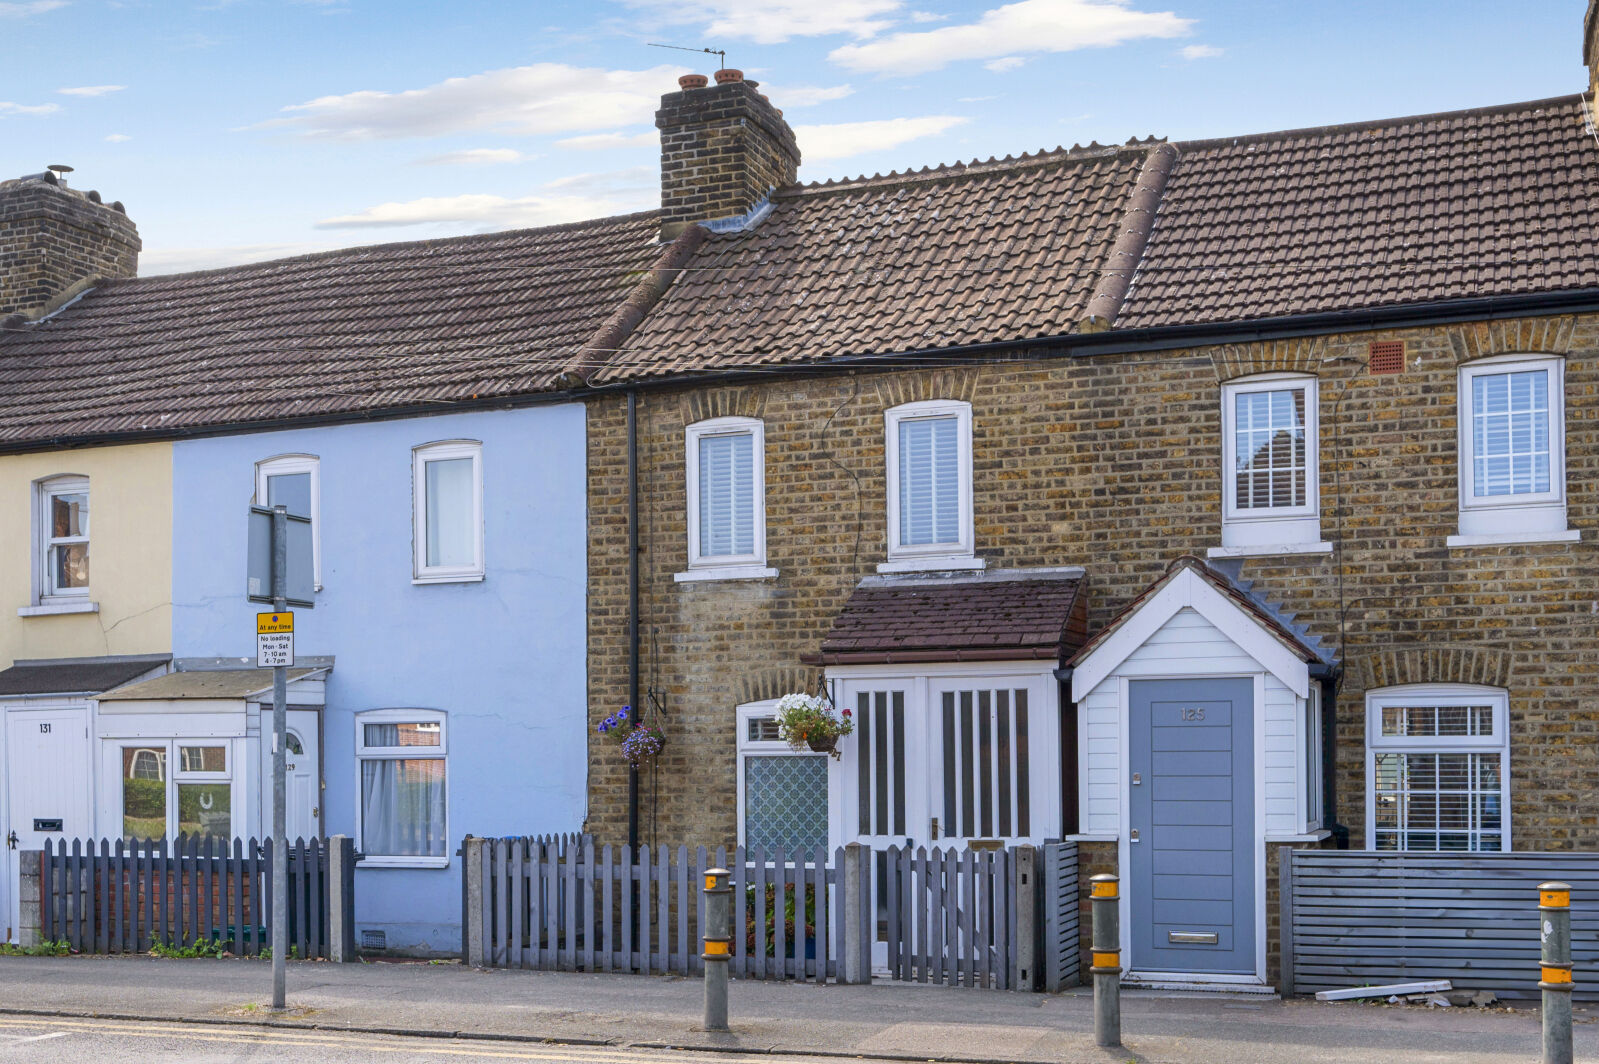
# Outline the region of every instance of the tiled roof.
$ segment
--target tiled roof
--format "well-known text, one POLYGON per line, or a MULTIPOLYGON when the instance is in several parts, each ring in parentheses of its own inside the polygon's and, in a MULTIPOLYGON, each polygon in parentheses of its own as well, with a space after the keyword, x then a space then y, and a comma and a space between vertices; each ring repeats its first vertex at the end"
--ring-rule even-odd
POLYGON ((1451 299, 1534 293, 1599 285, 1599 243, 1594 222, 1599 206, 1599 147, 1585 124, 1580 96, 1354 125, 1181 144, 1137 278, 1115 327, 1140 328, 1230 321, 1451 299))
POLYGON ((558 371, 619 307, 638 275, 660 256, 655 212, 567 225, 445 240, 386 244, 204 272, 104 282, 61 311, 36 323, 0 329, 0 447, 79 435, 193 430, 274 419, 339 415, 532 392, 550 387, 558 371))
POLYGON ((859 584, 837 616, 818 653, 803 656, 813 664, 981 660, 1053 659, 1080 646, 1086 637, 1086 601, 1081 570, 1025 570, 968 576, 874 577, 859 584))
POLYGON ((170 655, 153 655, 91 659, 65 659, 20 661, 0 672, 0 695, 96 693, 119 686, 165 665, 170 659, 170 655))
POLYGON ((1067 333, 1082 319, 1126 216, 1142 170, 1161 146, 1143 142, 1118 148, 1075 149, 1010 160, 778 191, 769 214, 748 230, 711 237, 597 381, 688 371, 816 361, 843 356, 893 353, 1067 333))

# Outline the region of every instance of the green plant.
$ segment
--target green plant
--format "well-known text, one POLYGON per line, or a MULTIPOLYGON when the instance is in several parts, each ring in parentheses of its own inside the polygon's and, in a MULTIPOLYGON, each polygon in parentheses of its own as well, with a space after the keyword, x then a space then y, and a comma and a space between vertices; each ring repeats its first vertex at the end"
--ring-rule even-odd
POLYGON ((218 959, 230 955, 229 950, 231 943, 225 940, 219 940, 199 941, 190 946, 180 947, 160 942, 152 944, 149 954, 156 957, 171 959, 188 959, 207 958, 218 959))
MULTIPOLYGON (((766 883, 763 910, 765 956, 775 956, 776 886, 766 883)), ((791 951, 796 939, 796 891, 792 885, 784 884, 782 906, 786 949, 791 951)), ((804 888, 804 902, 803 923, 799 925, 807 945, 814 943, 816 937, 815 916, 815 886, 807 883, 804 888)), ((754 955, 756 947, 755 887, 746 887, 746 902, 744 911, 746 946, 747 953, 754 955)))
POLYGON ((828 753, 836 759, 842 756, 836 748, 837 739, 852 733, 854 726, 850 710, 847 708, 836 714, 830 701, 823 696, 793 693, 783 696, 777 703, 775 717, 780 737, 796 750, 807 749, 828 753))
POLYGON ((5 943, 0 943, 0 956, 68 956, 73 952, 67 941, 45 941, 32 946, 23 947, 15 946, 5 943))

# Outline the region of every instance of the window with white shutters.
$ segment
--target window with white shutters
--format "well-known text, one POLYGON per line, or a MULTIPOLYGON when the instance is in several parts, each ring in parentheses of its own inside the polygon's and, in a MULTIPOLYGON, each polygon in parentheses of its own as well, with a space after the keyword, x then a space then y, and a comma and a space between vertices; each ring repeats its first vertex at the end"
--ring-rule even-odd
POLYGON ((952 400, 910 403, 889 410, 885 415, 888 493, 889 568, 978 568, 973 555, 971 472, 971 413, 969 404, 952 400))
POLYGON ((761 420, 729 416, 696 423, 686 429, 686 481, 689 572, 677 574, 679 580, 777 575, 765 566, 764 463, 764 430, 761 420))
POLYGON ((1317 380, 1310 376, 1271 373, 1230 382, 1222 386, 1223 420, 1223 547, 1260 549, 1263 554, 1277 549, 1320 545, 1317 416, 1317 380))
POLYGON ((1460 534, 1450 545, 1468 545, 1488 536, 1504 541, 1545 538, 1577 539, 1577 532, 1567 530, 1563 430, 1563 361, 1555 357, 1508 356, 1477 361, 1461 368, 1459 387, 1459 432, 1460 534))

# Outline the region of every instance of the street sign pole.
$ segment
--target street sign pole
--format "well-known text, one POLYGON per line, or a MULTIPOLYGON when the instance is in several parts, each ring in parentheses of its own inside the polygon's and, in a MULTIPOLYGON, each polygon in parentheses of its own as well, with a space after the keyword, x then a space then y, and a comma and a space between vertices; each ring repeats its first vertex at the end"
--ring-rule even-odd
MULTIPOLYGON (((288 950, 287 919, 288 868, 286 830, 286 668, 279 665, 273 668, 272 750, 273 757, 272 862, 273 889, 271 901, 272 923, 271 939, 272 957, 272 1009, 286 1009, 286 962, 288 950)), ((282 504, 272 507, 272 590, 274 611, 287 611, 287 508, 282 504)))

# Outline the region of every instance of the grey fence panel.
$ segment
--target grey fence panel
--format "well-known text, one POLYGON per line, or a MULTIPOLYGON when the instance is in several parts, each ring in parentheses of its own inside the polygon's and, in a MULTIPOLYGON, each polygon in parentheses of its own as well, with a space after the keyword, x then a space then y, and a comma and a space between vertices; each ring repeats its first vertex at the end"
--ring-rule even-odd
POLYGON ((1540 947, 1537 884, 1552 879, 1572 884, 1572 944, 1577 1000, 1599 1000, 1599 985, 1581 975, 1599 970, 1599 854, 1555 853, 1449 854, 1303 850, 1284 852, 1287 892, 1284 962, 1291 967, 1291 988, 1299 994, 1343 987, 1425 979, 1449 979, 1456 988, 1491 990, 1506 998, 1538 997, 1540 947))
POLYGON ((1071 842, 1051 842, 1042 846, 1042 896, 1043 952, 1042 963, 1043 989, 1054 993, 1080 984, 1080 939, 1079 876, 1077 846, 1071 842))
POLYGON ((953 847, 888 847, 878 866, 884 875, 878 909, 882 914, 889 977, 901 981, 999 989, 1010 989, 1017 966, 1021 934, 1018 924, 1016 857, 1014 851, 978 851, 953 847))

